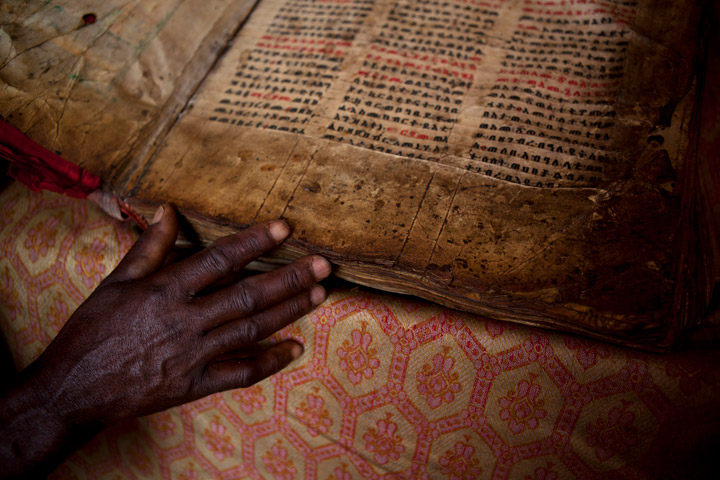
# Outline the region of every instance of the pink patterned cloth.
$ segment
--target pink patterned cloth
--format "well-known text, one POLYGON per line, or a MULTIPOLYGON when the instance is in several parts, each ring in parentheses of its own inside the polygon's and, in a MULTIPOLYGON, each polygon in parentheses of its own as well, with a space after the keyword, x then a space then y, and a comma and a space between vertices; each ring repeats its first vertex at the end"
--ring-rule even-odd
MULTIPOLYGON (((549 480, 571 478, 699 478, 713 471, 713 440, 720 439, 720 345, 717 324, 698 331, 692 349, 665 355, 643 353, 567 335, 493 321, 414 300, 355 289, 333 291, 323 305, 276 336, 299 339, 306 347, 303 357, 284 371, 248 389, 230 391, 110 428, 93 439, 52 474, 54 479, 137 478, 190 479, 210 478, 291 480, 296 479, 341 480, 373 478, 549 480)), ((15 183, 0 194, 0 274, 2 330, 19 368, 29 364, 51 340, 69 315, 115 265, 136 237, 129 227, 106 217, 93 205, 47 193, 28 192, 15 183)))

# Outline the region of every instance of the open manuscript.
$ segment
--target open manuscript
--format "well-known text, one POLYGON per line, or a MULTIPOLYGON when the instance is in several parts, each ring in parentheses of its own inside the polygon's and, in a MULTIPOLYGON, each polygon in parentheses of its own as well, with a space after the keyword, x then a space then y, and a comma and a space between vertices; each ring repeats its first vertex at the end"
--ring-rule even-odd
POLYGON ((694 160, 694 145, 701 6, 683 1, 605 0, 266 0, 252 2, 170 0, 152 3, 72 2, 65 5, 13 2, 2 8, 0 114, 46 146, 104 178, 105 188, 126 197, 145 214, 164 201, 180 207, 204 242, 258 221, 285 217, 295 233, 276 258, 281 261, 309 252, 323 254, 337 266, 336 275, 372 287, 417 295, 446 305, 501 319, 568 330, 629 345, 660 348, 670 345, 679 330, 696 322, 706 306, 713 277, 694 160), (78 25, 78 19, 92 9, 98 23, 78 25))

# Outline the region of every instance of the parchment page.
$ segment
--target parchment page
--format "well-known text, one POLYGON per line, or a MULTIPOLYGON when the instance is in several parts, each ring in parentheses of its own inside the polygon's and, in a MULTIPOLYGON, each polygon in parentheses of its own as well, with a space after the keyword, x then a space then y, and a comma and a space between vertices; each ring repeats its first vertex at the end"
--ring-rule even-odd
POLYGON ((0 115, 38 143, 100 176, 110 190, 122 184, 126 174, 152 150, 155 139, 169 127, 254 4, 248 0, 161 0, 146 2, 79 0, 54 1, 36 0, 31 1, 3 0, 0 4, 0 115))
MULTIPOLYGON (((374 286, 418 294, 446 304, 516 321, 554 325, 600 335, 659 331, 672 315, 674 226, 680 214, 681 183, 689 115, 694 104, 691 92, 698 11, 678 2, 590 0, 547 1, 527 0, 263 0, 188 106, 158 152, 126 193, 146 202, 169 201, 222 223, 242 225, 277 217, 287 218, 295 228, 290 250, 323 253, 339 265, 339 275, 374 286)), ((223 230, 205 225, 200 231, 209 240, 223 230)))

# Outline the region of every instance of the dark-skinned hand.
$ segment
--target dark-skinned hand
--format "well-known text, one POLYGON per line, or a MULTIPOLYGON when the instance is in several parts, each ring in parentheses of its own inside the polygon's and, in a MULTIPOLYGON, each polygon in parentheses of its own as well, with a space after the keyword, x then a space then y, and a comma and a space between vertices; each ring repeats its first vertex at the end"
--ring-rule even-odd
POLYGON ((220 391, 249 386, 285 367, 302 353, 302 346, 290 340, 261 348, 258 343, 306 313, 325 299, 325 290, 316 283, 330 274, 330 265, 323 257, 305 257, 277 270, 233 281, 234 275, 248 263, 279 245, 291 232, 283 221, 263 223, 219 240, 193 256, 169 265, 164 265, 177 237, 178 225, 174 209, 161 206, 151 224, 118 266, 75 312, 41 356, 20 374, 20 381, 0 398, 0 477, 24 476, 45 472, 100 429, 120 421, 182 404, 220 391))

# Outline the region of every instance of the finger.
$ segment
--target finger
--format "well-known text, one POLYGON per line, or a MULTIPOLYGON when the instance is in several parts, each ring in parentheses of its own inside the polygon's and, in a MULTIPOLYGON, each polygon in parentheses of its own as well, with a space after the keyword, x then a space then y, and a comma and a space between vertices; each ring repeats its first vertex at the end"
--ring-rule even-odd
POLYGON ((322 257, 317 256, 302 258, 277 270, 247 278, 242 281, 202 297, 196 299, 191 308, 197 309, 197 317, 206 319, 206 323, 198 326, 207 330, 232 320, 249 316, 262 311, 287 299, 309 290, 319 281, 327 277, 331 272, 330 263, 322 257))
POLYGON ((176 240, 178 232, 178 223, 175 211, 170 205, 161 205, 156 211, 149 227, 140 237, 113 272, 107 277, 106 282, 116 282, 142 278, 158 270, 164 263, 176 240))
POLYGON ((293 341, 288 340, 276 344, 258 352, 254 355, 245 357, 239 360, 234 360, 219 362, 212 362, 207 366, 204 378, 198 386, 200 396, 204 396, 221 391, 232 389, 249 387, 263 379, 280 371, 301 355, 303 350, 301 345, 293 341))
POLYGON ((162 266, 163 268, 178 262, 195 254, 202 250, 202 248, 196 245, 184 246, 178 246, 176 243, 167 256, 162 266))
POLYGON ((203 339, 205 353, 210 358, 216 358, 222 354, 251 346, 273 334, 309 312, 327 298, 323 286, 317 285, 309 291, 296 296, 260 313, 247 318, 232 321, 208 332, 203 339))
POLYGON ((260 272, 255 272, 250 270, 246 267, 237 272, 218 281, 202 290, 198 295, 198 298, 203 298, 203 296, 209 295, 231 286, 246 279, 260 274, 260 272))
POLYGON ((286 238, 290 232, 288 225, 282 221, 260 223, 236 234, 218 239, 205 249, 194 255, 163 270, 161 276, 179 280, 179 285, 188 295, 194 295, 216 282, 242 269, 245 265, 259 256, 274 248, 286 238))
POLYGON ((234 361, 240 361, 250 357, 254 358, 260 353, 267 348, 267 345, 264 346, 260 344, 254 344, 254 345, 247 347, 239 349, 228 351, 219 355, 213 359, 217 362, 234 361))

